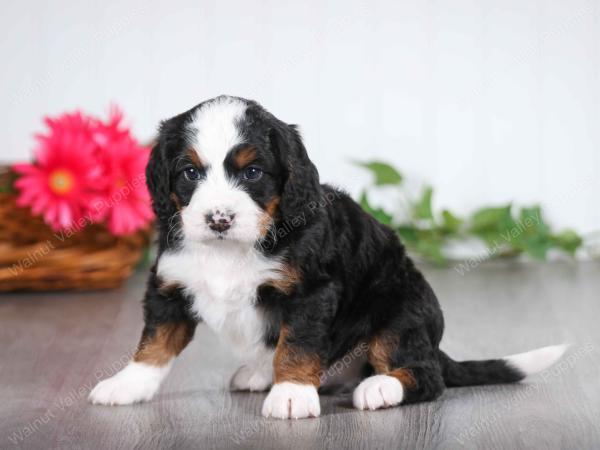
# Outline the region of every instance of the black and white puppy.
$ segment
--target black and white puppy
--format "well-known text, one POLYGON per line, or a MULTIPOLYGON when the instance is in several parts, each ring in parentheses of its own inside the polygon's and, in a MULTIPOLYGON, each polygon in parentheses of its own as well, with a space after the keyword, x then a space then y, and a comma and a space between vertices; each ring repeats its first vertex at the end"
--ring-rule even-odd
POLYGON ((198 321, 205 321, 245 363, 231 378, 231 389, 258 391, 270 388, 262 409, 263 416, 285 419, 320 416, 318 389, 328 368, 346 355, 364 352, 364 366, 352 397, 355 408, 372 410, 399 404, 433 400, 441 395, 445 387, 514 382, 548 367, 562 355, 564 346, 553 346, 496 360, 456 362, 439 349, 444 323, 440 307, 432 289, 410 260, 394 232, 365 213, 345 192, 320 184, 318 172, 310 160, 296 127, 282 122, 253 101, 221 95, 163 123, 147 169, 147 179, 159 228, 158 257, 150 275, 144 302, 145 325, 135 358, 118 374, 99 383, 89 395, 92 403, 122 405, 152 399, 176 358, 192 338, 198 321))

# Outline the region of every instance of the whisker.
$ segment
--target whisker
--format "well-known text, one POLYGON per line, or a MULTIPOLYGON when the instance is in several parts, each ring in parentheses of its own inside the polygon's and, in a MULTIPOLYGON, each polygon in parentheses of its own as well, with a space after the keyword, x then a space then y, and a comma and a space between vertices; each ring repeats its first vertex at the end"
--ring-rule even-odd
MULTIPOLYGON (((167 242, 170 242, 169 238, 170 238, 171 233, 176 229, 177 223, 172 223, 174 219, 181 216, 181 211, 178 211, 170 218, 168 223, 169 227, 167 232, 167 236, 166 238, 167 242)), ((179 237, 178 235, 181 231, 180 229, 175 232, 178 233, 174 235, 175 238, 179 237)))

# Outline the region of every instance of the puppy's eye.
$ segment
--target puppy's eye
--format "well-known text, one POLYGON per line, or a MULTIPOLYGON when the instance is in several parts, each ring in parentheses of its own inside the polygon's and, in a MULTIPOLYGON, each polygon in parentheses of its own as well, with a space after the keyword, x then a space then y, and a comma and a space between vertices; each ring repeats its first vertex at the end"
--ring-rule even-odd
POLYGON ((263 174, 263 172, 260 168, 253 166, 251 166, 244 169, 243 174, 243 178, 244 180, 255 181, 261 178, 263 174))
POLYGON ((189 167, 184 170, 185 178, 191 181, 196 181, 200 178, 200 174, 198 170, 194 167, 189 167))

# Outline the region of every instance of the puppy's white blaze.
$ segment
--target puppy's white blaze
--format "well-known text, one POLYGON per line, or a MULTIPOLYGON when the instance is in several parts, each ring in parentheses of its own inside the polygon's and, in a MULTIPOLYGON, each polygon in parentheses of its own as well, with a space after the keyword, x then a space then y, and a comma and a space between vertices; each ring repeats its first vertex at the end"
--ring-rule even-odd
POLYGON ((216 239, 215 233, 206 226, 205 215, 218 210, 235 214, 232 227, 222 235, 225 239, 236 240, 251 245, 261 238, 261 223, 262 211, 238 182, 227 176, 224 167, 224 162, 229 152, 237 145, 243 142, 244 137, 238 126, 238 122, 244 117, 247 105, 240 100, 228 97, 221 97, 202 106, 196 113, 188 128, 190 144, 207 169, 206 178, 199 183, 188 205, 182 213, 184 236, 192 240, 205 240, 216 239))
POLYGON ((554 346, 549 346, 518 354, 508 356, 503 358, 507 363, 510 366, 516 369, 525 376, 534 375, 532 374, 538 373, 548 368, 560 359, 568 347, 568 345, 558 345, 554 346))
POLYGON ((131 361, 125 368, 115 375, 98 383, 91 392, 88 399, 94 404, 111 405, 127 405, 152 399, 158 390, 162 382, 169 372, 172 365, 172 361, 163 366, 155 366, 140 362, 131 361))
POLYGON ((190 144, 198 153, 202 161, 213 166, 217 165, 221 166, 227 153, 236 145, 243 141, 243 136, 237 124, 244 115, 247 107, 245 103, 237 99, 229 97, 220 97, 202 106, 197 110, 192 121, 189 126, 190 138, 190 144))

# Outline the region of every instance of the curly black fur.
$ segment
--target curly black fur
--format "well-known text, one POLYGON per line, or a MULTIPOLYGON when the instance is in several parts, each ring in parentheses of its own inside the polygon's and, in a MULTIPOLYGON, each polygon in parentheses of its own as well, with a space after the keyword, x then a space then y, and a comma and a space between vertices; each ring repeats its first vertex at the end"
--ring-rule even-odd
MULTIPOLYGON (((445 322, 435 293, 408 256, 396 233, 367 214, 343 191, 320 183, 318 172, 309 158, 296 127, 278 120, 255 102, 247 101, 248 107, 242 127, 249 142, 258 147, 270 173, 263 185, 251 189, 251 196, 261 207, 274 195, 280 196, 279 211, 270 233, 256 246, 268 257, 280 256, 301 272, 301 279, 291 292, 284 292, 268 285, 259 286, 257 307, 264 311, 267 321, 264 338, 268 345, 275 346, 283 323, 289 331, 288 342, 310 354, 316 354, 325 367, 344 355, 361 342, 369 342, 379 336, 394 336, 397 344, 389 350, 390 367, 410 370, 416 384, 406 392, 405 402, 429 401, 439 396, 446 386, 456 386, 517 381, 524 376, 501 360, 457 363, 438 349, 445 322)), ((173 191, 184 208, 193 192, 177 182, 178 165, 183 161, 186 142, 185 130, 193 111, 202 104, 163 123, 146 173, 159 228, 159 253, 182 244, 177 231, 181 225, 173 191)), ((169 295, 157 294, 160 284, 152 272, 145 301, 147 326, 153 328, 158 323, 191 318, 186 315, 189 300, 179 288, 169 295)))

